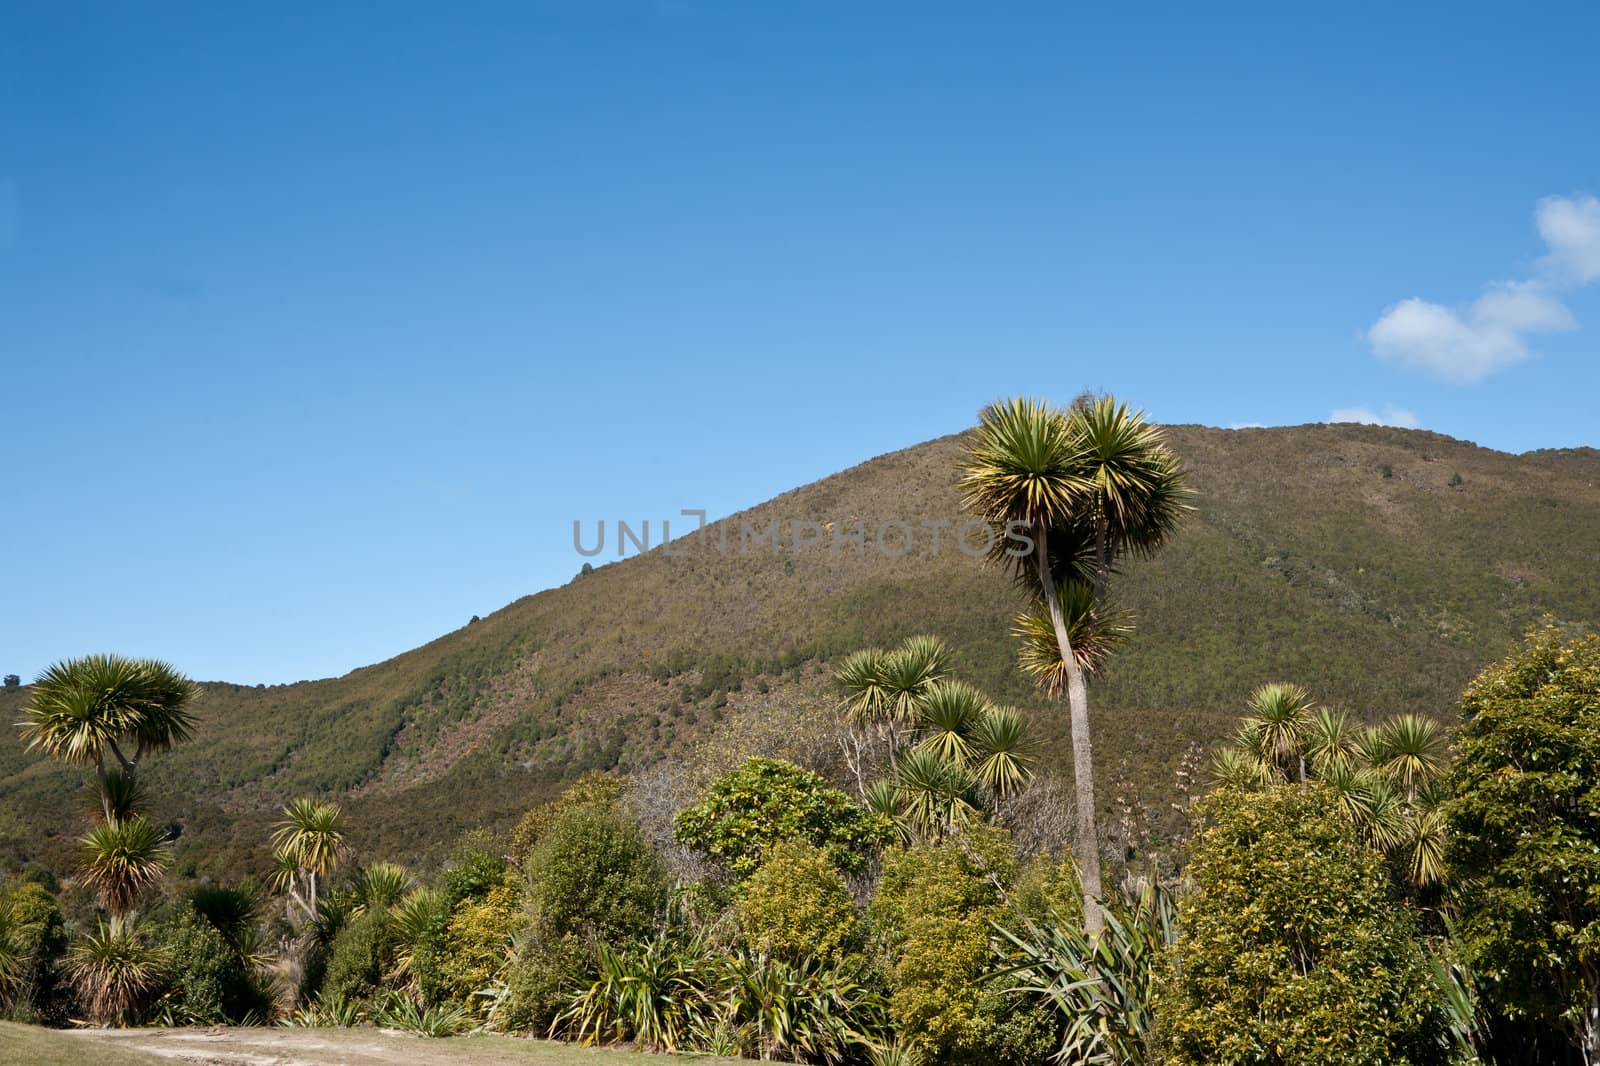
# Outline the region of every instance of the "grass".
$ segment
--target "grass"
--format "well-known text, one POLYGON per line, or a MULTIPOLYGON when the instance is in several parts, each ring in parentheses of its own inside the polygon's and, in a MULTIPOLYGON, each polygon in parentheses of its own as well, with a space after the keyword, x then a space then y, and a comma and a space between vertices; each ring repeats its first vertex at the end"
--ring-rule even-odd
MULTIPOLYGON (((585 769, 629 769, 700 748, 743 714, 796 715, 827 700, 825 663, 852 649, 931 631, 951 643, 961 675, 1024 709, 1043 736, 1045 764, 1065 771, 1065 713, 1033 692, 1018 672, 1008 626, 1017 601, 1002 576, 955 550, 930 557, 924 540, 902 559, 815 547, 798 553, 737 555, 739 519, 759 529, 775 518, 866 523, 959 519, 960 437, 947 437, 879 458, 786 494, 730 521, 730 555, 703 548, 673 559, 658 552, 598 567, 565 586, 519 600, 414 651, 334 679, 261 688, 206 684, 196 742, 151 758, 145 770, 157 822, 180 824, 177 876, 259 876, 260 849, 276 807, 292 794, 322 794, 345 803, 362 859, 396 858, 413 865, 439 859, 459 832, 474 825, 504 826, 585 769)), ((1368 721, 1406 710, 1448 719, 1462 685, 1544 612, 1575 626, 1600 623, 1600 550, 1600 451, 1581 449, 1508 455, 1424 431, 1315 425, 1242 431, 1172 426, 1169 438, 1190 469, 1196 509, 1158 559, 1133 563, 1114 589, 1139 623, 1133 641, 1091 689, 1097 760, 1105 782, 1124 781, 1151 811, 1168 808, 1177 758, 1193 743, 1212 745, 1233 726, 1249 688, 1266 680, 1293 680, 1368 721)), ((80 802, 83 776, 0 742, 0 865, 36 859, 66 870, 83 829, 60 812, 80 802)), ((18 718, 25 690, 0 690, 0 722, 18 718)))
MULTIPOLYGON (((86 1060, 87 1047, 81 1037, 54 1030, 0 1021, 0 1062, 28 1064, 32 1066, 81 1066, 86 1060)), ((169 1061, 152 1054, 114 1046, 101 1046, 94 1049, 92 1059, 98 1066, 156 1066, 169 1061)))

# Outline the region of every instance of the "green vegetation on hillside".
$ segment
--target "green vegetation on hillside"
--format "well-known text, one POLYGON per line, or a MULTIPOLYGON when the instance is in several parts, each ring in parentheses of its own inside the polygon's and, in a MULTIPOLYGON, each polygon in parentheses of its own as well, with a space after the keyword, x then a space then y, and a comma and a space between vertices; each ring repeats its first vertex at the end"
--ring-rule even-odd
MULTIPOLYGON (((407 654, 335 679, 258 688, 209 683, 193 708, 208 743, 177 748, 152 767, 150 818, 178 825, 176 871, 236 875, 248 870, 277 808, 295 794, 338 799, 351 816, 353 844, 378 857, 441 856, 461 830, 477 824, 504 826, 586 770, 630 769, 692 750, 749 714, 771 715, 826 702, 827 672, 806 664, 931 631, 949 643, 955 669, 999 702, 1021 708, 1042 743, 1040 768, 1069 780, 1064 715, 1019 674, 1009 629, 1017 598, 977 559, 952 549, 947 533, 935 558, 926 534, 903 559, 822 544, 793 553, 737 555, 738 525, 809 519, 844 525, 962 519, 957 474, 966 440, 952 436, 886 455, 707 528, 706 543, 683 559, 653 553, 603 566, 564 587, 529 597, 407 654), (721 527, 731 529, 729 555, 714 550, 721 527), (396 816, 418 808, 433 812, 426 822, 396 816)), ((1117 586, 1117 602, 1139 618, 1139 636, 1097 681, 1092 720, 1105 779, 1126 782, 1159 821, 1172 798, 1172 773, 1185 750, 1228 731, 1241 690, 1263 677, 1292 677, 1365 723, 1403 710, 1441 718, 1478 665, 1499 655, 1524 627, 1546 613, 1574 625, 1599 621, 1600 453, 1585 449, 1511 456, 1421 431, 1342 425, 1234 431, 1168 426, 1168 442, 1188 470, 1196 509, 1163 555, 1130 569, 1117 586)), ((0 858, 64 863, 85 827, 61 816, 82 778, 11 745, 0 745, 0 858)), ((29 689, 0 688, 0 719, 17 721, 29 689)), ((1115 788, 1101 789, 1101 817, 1112 813, 1115 788)))

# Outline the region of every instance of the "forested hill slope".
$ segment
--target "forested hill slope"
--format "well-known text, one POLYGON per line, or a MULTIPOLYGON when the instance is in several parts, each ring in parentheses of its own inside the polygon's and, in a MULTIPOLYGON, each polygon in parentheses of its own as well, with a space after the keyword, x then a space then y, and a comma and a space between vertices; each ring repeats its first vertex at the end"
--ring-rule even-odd
MULTIPOLYGON (((823 705, 827 661, 858 647, 931 631, 952 644, 964 675, 1032 713, 1049 763, 1062 763, 1065 715, 1036 696, 1017 675, 1008 627, 1017 597, 1004 576, 944 540, 935 554, 924 529, 904 556, 833 547, 831 529, 960 519, 957 479, 963 439, 954 435, 879 457, 710 527, 674 558, 659 550, 601 567, 395 658, 334 679, 264 688, 206 684, 196 741, 147 763, 156 814, 179 828, 180 872, 260 868, 270 815, 291 794, 326 794, 346 803, 367 857, 436 854, 465 825, 501 824, 587 768, 634 767, 733 731, 823 705), (776 519, 783 547, 739 546, 741 523, 762 531, 776 519), (789 550, 795 521, 828 523, 820 544, 789 550)), ((1247 431, 1171 426, 1168 437, 1189 468, 1196 510, 1157 560, 1133 564, 1116 585, 1118 603, 1136 612, 1138 633, 1091 692, 1099 761, 1109 779, 1131 780, 1150 804, 1163 802, 1177 757, 1193 742, 1211 745, 1231 729, 1246 691, 1265 679, 1297 679, 1323 700, 1372 717, 1408 709, 1447 717, 1463 684, 1541 614, 1592 627, 1600 618, 1600 451, 1580 449, 1508 455, 1430 433, 1376 427, 1317 425, 1247 431)), ((81 775, 25 753, 15 740, 0 744, 0 859, 44 858, 61 870, 77 836, 81 775)), ((0 718, 17 720, 27 689, 0 691, 0 718)))

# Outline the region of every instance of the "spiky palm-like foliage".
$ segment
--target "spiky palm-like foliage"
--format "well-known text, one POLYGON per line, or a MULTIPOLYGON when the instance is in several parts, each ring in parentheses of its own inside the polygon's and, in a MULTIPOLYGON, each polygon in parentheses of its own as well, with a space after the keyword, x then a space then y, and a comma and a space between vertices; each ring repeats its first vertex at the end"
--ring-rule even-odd
POLYGON ((894 826, 899 841, 902 845, 911 843, 914 837, 905 817, 906 813, 903 794, 893 779, 879 778, 870 783, 864 791, 863 804, 867 810, 886 819, 894 826))
POLYGON ((889 653, 881 649, 869 648, 848 655, 835 671, 834 679, 844 694, 843 704, 846 719, 851 725, 861 726, 877 724, 890 717, 889 707, 891 702, 884 671, 885 661, 889 653))
POLYGON ((422 1038, 445 1038, 459 1035, 472 1027, 473 1019, 469 1010, 459 1004, 447 1003, 427 1005, 392 990, 373 1013, 372 1017, 375 1024, 382 1028, 394 1029, 422 1038))
POLYGON ((0 1009, 9 1006, 14 995, 22 985, 30 962, 26 950, 20 943, 21 929, 9 900, 0 899, 0 1009))
POLYGON ((94 931, 80 937, 69 958, 68 973, 94 1020, 99 1025, 130 1025, 160 986, 165 961, 160 951, 146 942, 134 924, 108 925, 101 921, 94 931))
POLYGON ((1399 848, 1405 843, 1409 819, 1402 794, 1387 780, 1377 775, 1370 775, 1358 794, 1359 804, 1356 825, 1371 846, 1387 853, 1399 848))
POLYGON ((1249 789, 1261 787, 1271 780, 1256 754, 1242 746, 1227 745, 1220 748, 1214 753, 1211 765, 1211 772, 1214 783, 1219 785, 1249 789))
POLYGON ((190 892, 188 899, 190 906, 210 924, 234 948, 244 954, 244 948, 253 942, 262 905, 261 894, 253 882, 242 885, 206 885, 197 887, 190 892))
POLYGON ((1391 777, 1414 798, 1421 787, 1441 774, 1446 763, 1446 745, 1443 731, 1436 721, 1414 714, 1401 714, 1383 723, 1374 733, 1372 743, 1373 767, 1391 777))
POLYGON ((616 950, 603 943, 596 946, 596 978, 574 998, 552 1026, 552 1034, 562 1031, 583 1045, 632 1039, 643 1049, 676 1054, 714 1015, 713 993, 717 980, 714 962, 699 943, 679 944, 661 935, 635 948, 616 950))
POLYGON ((887 711, 891 721, 897 726, 915 726, 922 705, 932 687, 944 677, 948 658, 948 650, 941 640, 932 636, 922 635, 909 638, 885 656, 882 666, 883 683, 888 700, 887 711))
POLYGON ((108 770, 105 776, 102 794, 92 804, 92 808, 110 821, 126 819, 140 813, 146 802, 146 794, 142 779, 116 770, 108 770))
MULTIPOLYGON (((1077 666, 1084 676, 1098 673, 1114 651, 1127 640, 1132 631, 1125 613, 1096 603, 1092 584, 1082 580, 1069 580, 1057 584, 1056 594, 1077 666)), ((1012 634, 1020 640, 1019 666, 1051 699, 1059 699, 1066 693, 1070 674, 1063 659, 1049 603, 1040 597, 1029 610, 1018 613, 1013 620, 1012 634)))
POLYGON ((369 910, 389 910, 398 904, 415 886, 416 882, 409 872, 399 865, 391 863, 376 863, 359 869, 352 878, 350 887, 353 897, 353 915, 369 910))
POLYGON ((437 888, 419 887, 412 889, 394 905, 390 913, 391 927, 399 941, 394 976, 406 978, 409 983, 414 983, 417 947, 431 937, 442 934, 450 917, 449 899, 445 892, 437 888))
POLYGON ((1015 708, 991 706, 971 731, 971 745, 976 750, 970 764, 974 776, 997 795, 1003 797, 1010 796, 1025 786, 1032 776, 1032 757, 1024 719, 1015 708))
POLYGON ((1447 868, 1445 859, 1447 836, 1447 823, 1440 810, 1432 808, 1416 808, 1408 815, 1402 846, 1408 877, 1415 885, 1427 887, 1441 883, 1445 880, 1447 868))
POLYGON ((858 981, 850 972, 810 958, 791 962, 759 954, 739 953, 720 968, 719 983, 721 1014, 751 1036, 756 1056, 765 1061, 776 1059, 837 1064, 856 1057, 880 1044, 887 1029, 887 1006, 880 995, 858 981))
POLYGON ((895 783, 901 822, 916 839, 938 840, 957 827, 981 816, 985 803, 977 779, 963 765, 926 750, 916 749, 906 753, 898 765, 895 783))
POLYGON ((28 747, 69 763, 96 767, 104 818, 117 818, 108 790, 107 757, 113 757, 121 774, 131 782, 144 755, 189 739, 194 720, 190 706, 200 690, 169 663, 150 659, 129 659, 112 655, 96 655, 54 663, 35 680, 20 726, 28 747))
POLYGON ((163 877, 170 858, 170 850, 164 833, 141 815, 120 821, 99 823, 82 841, 85 851, 82 873, 85 883, 94 890, 102 906, 112 915, 113 924, 117 924, 133 910, 141 895, 163 877))
POLYGON ((972 761, 976 751, 971 738, 979 723, 988 713, 990 708, 989 700, 976 688, 962 681, 942 680, 929 686, 919 704, 920 726, 924 735, 918 747, 950 762, 966 765, 972 761))
POLYGON ((1137 1066, 1145 1062, 1146 1046, 1154 1018, 1154 993, 1164 952, 1174 943, 1177 933, 1176 909, 1170 897, 1157 887, 1147 886, 1124 914, 1108 913, 1106 928, 1098 938, 1089 937, 1078 925, 1058 920, 1023 921, 1018 929, 999 928, 1000 941, 1009 961, 990 977, 1012 994, 1040 997, 1058 1015, 1062 1042, 1052 1061, 1097 1066, 1137 1066))
POLYGON ((315 919, 318 911, 318 889, 320 881, 328 875, 342 858, 346 849, 341 810, 336 804, 315 801, 309 798, 296 798, 283 808, 284 818, 277 823, 272 838, 274 849, 273 887, 287 893, 306 918, 315 919))
POLYGON ((1094 504, 1092 523, 1097 531, 1097 541, 1105 547, 1097 549, 1097 584, 1102 584, 1109 567, 1126 551, 1148 558, 1161 548, 1175 531, 1185 510, 1187 493, 1179 460, 1166 446, 1160 430, 1148 422, 1144 414, 1106 395, 1072 407, 1068 420, 1082 455, 1080 462, 1093 487, 1091 494, 1094 504))
POLYGON ((1250 698, 1252 713, 1242 721, 1234 745, 1217 750, 1211 772, 1215 783, 1250 790, 1295 780, 1314 781, 1329 789, 1339 809, 1369 844, 1402 866, 1411 885, 1425 889, 1445 879, 1446 822, 1434 812, 1442 797, 1446 746, 1440 726, 1417 715, 1400 715, 1374 728, 1358 728, 1343 712, 1313 707, 1300 686, 1276 684, 1259 687, 1250 698))
POLYGON ((1270 683, 1258 687, 1249 696, 1252 728, 1262 756, 1276 766, 1285 779, 1305 779, 1305 754, 1303 748, 1310 717, 1311 701, 1305 689, 1298 685, 1283 683, 1270 683))
MULTIPOLYGON (((981 413, 977 436, 969 452, 962 478, 967 511, 1000 526, 1013 520, 1029 528, 1067 528, 1079 516, 1085 497, 1093 487, 1083 467, 1081 448, 1063 414, 1041 400, 1015 398, 992 405, 981 413)), ((1036 560, 1026 556, 1009 557, 1018 572, 1025 575, 1036 560)))
POLYGON ((1358 743, 1360 732, 1345 712, 1326 707, 1316 707, 1304 731, 1304 750, 1313 774, 1320 776, 1335 768, 1353 766, 1358 762, 1360 752, 1358 743))

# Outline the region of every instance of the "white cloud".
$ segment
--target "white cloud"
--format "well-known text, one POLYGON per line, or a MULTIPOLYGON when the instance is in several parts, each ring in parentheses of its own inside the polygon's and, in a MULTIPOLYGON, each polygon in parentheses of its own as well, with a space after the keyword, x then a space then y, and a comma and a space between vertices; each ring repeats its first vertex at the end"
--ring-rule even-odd
POLYGON ((1423 369, 1450 381, 1474 382, 1530 358, 1529 336, 1575 329, 1578 323, 1556 294, 1560 287, 1582 285, 1600 279, 1600 201, 1590 195, 1570 198, 1547 197, 1536 208, 1536 225, 1550 252, 1541 262, 1545 279, 1491 283, 1471 306, 1459 310, 1414 297, 1392 304, 1366 332, 1370 345, 1379 358, 1423 369))
POLYGON ((1380 412, 1368 407, 1362 406, 1335 409, 1328 417, 1328 423, 1353 423, 1414 429, 1419 427, 1419 420, 1413 412, 1386 404, 1380 412))
POLYGON ((1230 424, 1227 428, 1231 430, 1235 430, 1261 428, 1267 428, 1264 423, 1254 422, 1242 422, 1230 424))
POLYGON ((1543 262, 1545 267, 1560 280, 1580 285, 1600 279, 1600 199, 1587 195, 1570 198, 1548 197, 1539 201, 1536 218, 1539 232, 1550 248, 1550 253, 1543 262))
POLYGON ((1463 313, 1420 299, 1408 299, 1389 307, 1368 332, 1369 342, 1381 358, 1422 368, 1452 381, 1473 382, 1531 357, 1525 335, 1573 329, 1577 325, 1570 311, 1534 282, 1509 282, 1493 284, 1463 313))

